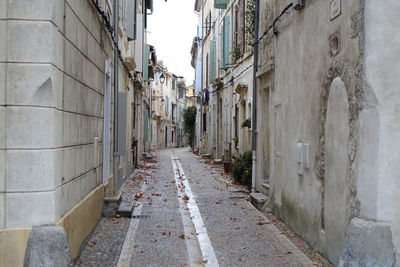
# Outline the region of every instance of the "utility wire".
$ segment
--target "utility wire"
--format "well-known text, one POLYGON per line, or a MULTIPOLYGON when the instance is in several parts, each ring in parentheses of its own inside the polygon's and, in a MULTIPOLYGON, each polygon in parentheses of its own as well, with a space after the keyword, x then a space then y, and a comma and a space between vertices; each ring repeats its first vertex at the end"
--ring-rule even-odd
MULTIPOLYGON (((286 13, 293 7, 293 3, 290 3, 284 8, 278 17, 276 17, 272 24, 267 28, 265 32, 261 35, 256 42, 251 45, 254 47, 254 45, 258 43, 268 34, 271 29, 275 30, 275 26, 277 22, 281 19, 282 16, 286 13)), ((237 75, 232 77, 223 87, 223 90, 233 84, 234 80, 235 80, 239 77, 246 71, 252 67, 253 67, 253 64, 251 64, 242 71, 237 75)), ((245 61, 243 59, 242 61, 234 65, 239 65, 245 61)), ((214 95, 218 91, 215 91, 211 93, 214 95)))
POLYGON ((274 21, 261 36, 252 46, 253 46, 261 41, 268 33, 271 29, 275 29, 275 25, 280 19, 288 10, 292 8, 293 4, 294 3, 290 3, 284 8, 278 17, 276 17, 274 21))
MULTIPOLYGON (((114 45, 114 48, 117 49, 118 56, 120 60, 123 67, 127 73, 129 78, 132 82, 132 84, 135 84, 136 79, 134 79, 134 78, 130 72, 129 68, 126 65, 122 57, 122 53, 119 48, 117 44, 113 35, 114 30, 112 27, 110 22, 105 13, 100 7, 98 4, 98 0, 91 0, 97 11, 101 17, 102 21, 105 25, 106 30, 110 33, 110 37, 114 45)), ((113 67, 117 67, 119 66, 115 66, 113 67)), ((128 89, 129 91, 129 86, 128 89)))

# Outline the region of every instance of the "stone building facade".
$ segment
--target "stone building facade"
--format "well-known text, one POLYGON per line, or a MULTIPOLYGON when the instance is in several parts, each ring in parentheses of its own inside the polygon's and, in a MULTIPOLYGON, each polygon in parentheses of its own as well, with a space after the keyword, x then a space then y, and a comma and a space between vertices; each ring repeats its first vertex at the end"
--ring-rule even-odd
POLYGON ((178 147, 186 146, 186 138, 183 129, 183 113, 188 104, 186 100, 186 93, 187 89, 183 77, 178 76, 168 71, 167 67, 162 64, 161 60, 155 68, 154 80, 151 82, 152 100, 151 114, 152 122, 151 137, 152 135, 151 148, 156 149, 178 147))
POLYGON ((143 109, 135 108, 144 101, 146 85, 143 81, 143 65, 139 70, 137 62, 143 62, 143 53, 139 53, 144 45, 145 12, 152 7, 152 1, 147 7, 143 1, 120 0, 119 25, 119 48, 121 52, 119 63, 119 130, 121 134, 119 138, 118 177, 113 177, 113 144, 114 74, 113 53, 115 48, 110 31, 113 18, 113 2, 109 0, 97 1, 71 1, 67 0, 51 1, 0 0, 0 7, 0 266, 22 266, 28 237, 31 227, 45 225, 58 225, 63 227, 69 242, 72 258, 76 257, 82 243, 91 232, 101 214, 104 195, 119 188, 115 180, 120 180, 130 174, 134 158, 131 152, 132 129, 136 128, 137 147, 142 147, 143 137, 143 125, 133 118, 142 118, 143 109), (131 31, 135 26, 138 38, 132 38, 131 31))
POLYGON ((197 0, 195 4, 195 9, 201 17, 199 26, 202 30, 199 35, 202 51, 195 54, 196 68, 202 67, 202 76, 196 75, 196 80, 201 80, 201 92, 197 92, 201 97, 202 106, 199 110, 201 114, 202 125, 198 147, 203 153, 210 154, 216 159, 230 158, 232 154, 239 154, 251 150, 252 138, 251 118, 252 102, 252 76, 253 52, 250 44, 251 38, 245 28, 247 1, 213 1, 209 0, 201 1, 197 0), (242 124, 247 120, 251 123, 247 126, 242 124))

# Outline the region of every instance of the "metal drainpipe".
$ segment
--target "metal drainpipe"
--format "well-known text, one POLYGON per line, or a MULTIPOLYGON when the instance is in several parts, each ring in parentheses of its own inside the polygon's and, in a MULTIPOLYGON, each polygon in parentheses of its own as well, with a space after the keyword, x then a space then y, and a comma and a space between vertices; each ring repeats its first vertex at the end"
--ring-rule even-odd
POLYGON ((114 193, 116 190, 116 185, 118 173, 118 155, 119 157, 118 150, 118 62, 119 64, 118 55, 118 26, 119 2, 118 0, 114 0, 114 37, 116 44, 114 51, 114 130, 114 137, 113 144, 114 148, 113 159, 113 178, 114 193))
POLYGON ((252 175, 251 192, 255 192, 256 165, 257 161, 257 156, 256 152, 257 148, 257 139, 256 141, 257 135, 256 133, 257 129, 257 81, 258 59, 258 50, 259 16, 259 0, 255 0, 255 23, 254 48, 253 77, 253 92, 252 115, 252 171, 252 175))
POLYGON ((204 53, 203 44, 203 36, 204 36, 203 32, 203 28, 204 8, 204 0, 202 0, 202 4, 201 7, 202 11, 201 16, 201 34, 202 32, 201 41, 201 73, 200 77, 201 81, 201 90, 200 95, 201 99, 200 108, 200 134, 199 132, 200 138, 200 146, 199 151, 200 149, 200 154, 203 154, 203 108, 203 62, 204 53))

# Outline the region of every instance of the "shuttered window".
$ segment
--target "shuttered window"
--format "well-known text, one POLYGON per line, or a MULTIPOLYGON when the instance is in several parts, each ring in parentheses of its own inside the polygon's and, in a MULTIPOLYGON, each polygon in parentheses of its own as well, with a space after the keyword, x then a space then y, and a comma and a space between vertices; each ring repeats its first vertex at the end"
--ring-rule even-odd
POLYGON ((229 2, 229 0, 214 0, 214 8, 219 9, 226 9, 229 2))
POLYGON ((210 84, 214 84, 215 83, 216 73, 216 54, 215 56, 216 48, 216 42, 213 40, 211 40, 210 43, 210 70, 209 68, 210 74, 209 76, 210 80, 210 84))
POLYGON ((128 40, 135 40, 136 38, 136 0, 126 0, 126 7, 125 5, 126 11, 126 26, 127 36, 128 40))
POLYGON ((235 47, 238 43, 238 31, 239 15, 239 11, 238 6, 235 6, 234 13, 233 31, 233 47, 235 47))
POLYGON ((240 48, 240 56, 243 56, 245 48, 245 0, 242 0, 239 5, 239 27, 238 32, 239 36, 238 37, 240 48))
POLYGON ((148 81, 149 79, 148 71, 149 57, 149 45, 145 45, 144 47, 143 64, 143 77, 144 81, 148 81))
POLYGON ((228 67, 229 61, 229 39, 230 33, 229 35, 230 29, 230 21, 229 16, 225 16, 224 19, 223 39, 223 64, 225 69, 229 68, 228 67))

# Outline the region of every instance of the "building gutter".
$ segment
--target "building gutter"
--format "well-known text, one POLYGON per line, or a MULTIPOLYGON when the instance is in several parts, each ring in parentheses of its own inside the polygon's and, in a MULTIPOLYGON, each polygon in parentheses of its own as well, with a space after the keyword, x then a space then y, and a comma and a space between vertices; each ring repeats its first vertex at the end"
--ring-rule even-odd
POLYGON ((118 53, 118 38, 119 40, 118 32, 118 28, 119 0, 114 0, 114 11, 113 9, 114 17, 114 37, 115 41, 114 58, 114 127, 113 132, 114 136, 113 141, 113 180, 114 191, 115 193, 118 174, 118 159, 119 155, 118 150, 118 87, 119 89, 118 82, 118 66, 119 62, 118 53))
POLYGON ((255 186, 257 155, 257 126, 257 82, 258 60, 258 46, 259 24, 259 0, 255 0, 255 23, 254 28, 255 26, 254 43, 254 49, 253 53, 254 57, 253 66, 253 92, 252 115, 252 129, 253 127, 252 136, 252 175, 251 188, 251 192, 255 192, 255 186))

